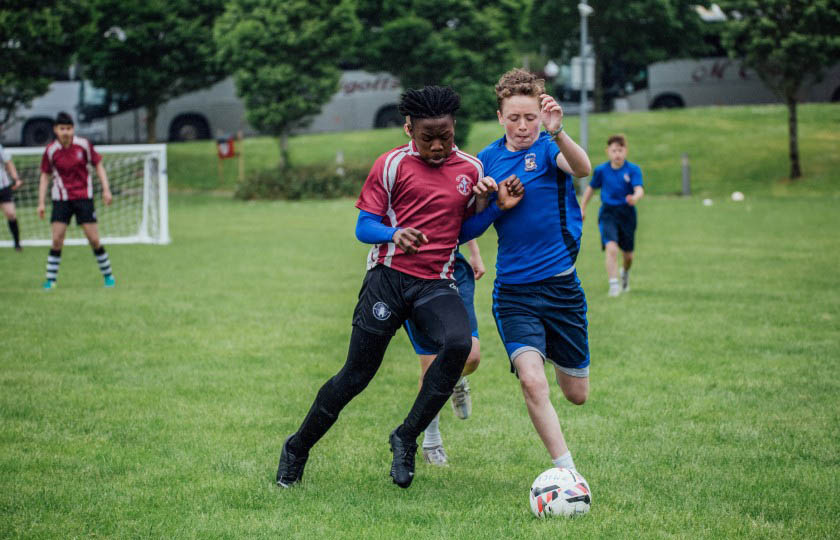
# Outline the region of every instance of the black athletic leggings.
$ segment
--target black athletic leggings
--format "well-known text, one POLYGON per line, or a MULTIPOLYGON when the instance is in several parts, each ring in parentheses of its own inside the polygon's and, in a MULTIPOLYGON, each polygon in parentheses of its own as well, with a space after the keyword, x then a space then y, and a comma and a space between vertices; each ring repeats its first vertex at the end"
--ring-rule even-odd
MULTIPOLYGON (((472 345, 471 332, 467 313, 458 295, 444 294, 433 298, 414 308, 412 318, 419 330, 432 339, 439 347, 437 356, 427 371, 420 391, 410 411, 398 431, 398 436, 405 441, 414 441, 445 404, 461 374, 472 345)), ((330 428, 337 419, 340 412, 353 398, 364 390, 379 369, 391 336, 378 335, 354 326, 346 362, 340 371, 323 385, 299 429, 289 441, 292 452, 307 453, 330 428)))

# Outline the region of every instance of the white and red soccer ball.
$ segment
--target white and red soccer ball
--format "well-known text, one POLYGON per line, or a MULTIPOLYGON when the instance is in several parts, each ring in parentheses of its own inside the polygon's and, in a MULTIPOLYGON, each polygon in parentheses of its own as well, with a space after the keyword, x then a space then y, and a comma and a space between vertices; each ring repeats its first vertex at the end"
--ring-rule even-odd
POLYGON ((587 482, 579 473, 565 468, 552 468, 541 473, 533 482, 530 492, 530 506, 534 515, 540 518, 559 516, 571 517, 588 513, 591 505, 591 492, 587 482))

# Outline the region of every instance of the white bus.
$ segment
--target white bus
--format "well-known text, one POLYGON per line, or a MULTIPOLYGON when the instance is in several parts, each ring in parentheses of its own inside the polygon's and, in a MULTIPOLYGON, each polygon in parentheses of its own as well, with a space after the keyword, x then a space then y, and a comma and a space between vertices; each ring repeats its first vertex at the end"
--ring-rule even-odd
MULTIPOLYGON (((99 143, 142 143, 147 141, 146 108, 136 108, 86 81, 53 82, 48 93, 33 101, 32 105, 17 112, 13 121, 3 128, 0 140, 6 146, 44 146, 52 137, 52 121, 59 111, 66 111, 75 118, 77 133, 99 143)), ((338 91, 306 127, 295 132, 304 133, 358 130, 402 125, 403 121, 396 109, 401 91, 399 80, 387 73, 373 73, 357 70, 343 71, 338 91)), ((247 123, 244 104, 236 95, 233 79, 229 77, 207 88, 175 98, 159 106, 156 124, 157 141, 181 141, 211 138, 241 130, 248 134, 255 134, 255 130, 247 123)))
POLYGON ((68 112, 77 120, 75 112, 81 85, 79 81, 66 80, 51 83, 47 93, 33 100, 32 105, 17 110, 8 123, 0 127, 0 142, 5 146, 45 146, 53 137, 53 121, 58 113, 62 111, 68 112))
MULTIPOLYGON (((779 99, 760 79, 754 71, 745 67, 740 61, 722 57, 713 58, 672 60, 651 64, 647 69, 647 87, 625 97, 627 106, 630 110, 639 110, 698 106, 779 103, 779 99)), ((804 84, 800 92, 800 102, 819 102, 840 101, 840 63, 830 69, 822 81, 804 84)))

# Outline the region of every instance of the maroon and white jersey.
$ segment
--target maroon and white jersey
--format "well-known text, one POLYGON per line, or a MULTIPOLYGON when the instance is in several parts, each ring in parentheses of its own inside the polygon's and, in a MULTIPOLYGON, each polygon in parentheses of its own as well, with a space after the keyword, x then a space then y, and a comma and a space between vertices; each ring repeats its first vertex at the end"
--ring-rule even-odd
POLYGON ((53 183, 51 192, 53 200, 72 200, 93 198, 93 186, 88 164, 98 165, 102 158, 87 139, 74 136, 72 143, 65 149, 57 139, 46 147, 41 163, 41 172, 52 175, 53 183))
POLYGON ((358 209, 383 217, 383 223, 389 227, 414 228, 425 234, 430 243, 421 246, 416 254, 406 254, 392 242, 374 245, 368 254, 367 270, 381 264, 413 276, 426 279, 452 279, 460 229, 464 220, 474 212, 473 186, 483 177, 483 167, 478 159, 453 147, 453 151, 440 167, 433 167, 423 162, 412 141, 379 157, 367 177, 356 205, 358 209))

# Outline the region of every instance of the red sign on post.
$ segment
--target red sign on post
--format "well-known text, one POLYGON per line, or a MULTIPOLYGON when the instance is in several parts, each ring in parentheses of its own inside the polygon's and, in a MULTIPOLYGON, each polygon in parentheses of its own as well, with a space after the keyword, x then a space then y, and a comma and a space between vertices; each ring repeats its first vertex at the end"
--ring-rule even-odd
POLYGON ((230 158, 237 158, 238 164, 238 182, 244 182, 244 161, 243 157, 244 143, 242 130, 235 135, 227 135, 217 138, 217 152, 219 159, 217 163, 219 182, 219 186, 224 185, 224 169, 223 160, 230 158), (236 153, 235 142, 238 139, 240 146, 240 152, 236 153))
POLYGON ((230 138, 217 139, 217 148, 219 159, 224 159, 236 157, 235 146, 233 137, 228 137, 230 138))

